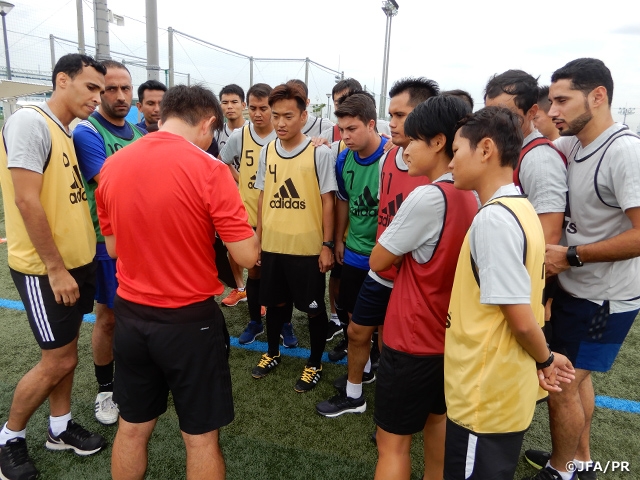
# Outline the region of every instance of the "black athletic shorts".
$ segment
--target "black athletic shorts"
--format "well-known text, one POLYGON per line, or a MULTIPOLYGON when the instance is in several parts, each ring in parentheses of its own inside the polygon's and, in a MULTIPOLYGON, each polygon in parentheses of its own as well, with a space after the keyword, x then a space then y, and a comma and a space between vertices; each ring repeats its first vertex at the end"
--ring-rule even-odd
POLYGON ((379 427, 390 433, 398 435, 411 435, 423 430, 429 414, 441 415, 446 413, 446 407, 444 393, 444 356, 440 355, 417 356, 398 351, 384 345, 381 354, 377 375, 375 399, 374 420, 379 427))
POLYGON ((392 289, 382 284, 367 274, 359 292, 352 315, 352 320, 355 324, 372 327, 383 325, 392 289))
POLYGON ((368 276, 368 270, 361 269, 344 263, 342 267, 342 273, 339 294, 339 303, 340 307, 350 313, 354 312, 355 305, 362 285, 364 281, 368 276))
POLYGON ((169 390, 171 391, 179 421, 180 429, 187 434, 196 435, 216 430, 230 423, 234 417, 230 370, 228 364, 226 338, 227 334, 223 315, 214 298, 175 309, 154 307, 133 303, 116 296, 114 303, 116 323, 114 337, 114 358, 115 362, 114 399, 124 420, 131 423, 142 423, 153 420, 166 411, 169 390))
POLYGON ((325 294, 326 278, 325 274, 320 272, 318 261, 319 256, 301 256, 273 253, 263 251, 261 255, 261 269, 260 304, 269 307, 292 302, 298 310, 313 316, 326 311, 325 300, 325 294))
POLYGON ((445 448, 444 480, 457 480, 461 479, 474 480, 513 480, 516 470, 525 431, 513 433, 493 434, 477 434, 453 422, 447 418, 445 448))
POLYGON ((337 262, 335 262, 333 267, 331 270, 330 274, 330 278, 340 279, 342 274, 342 265, 337 262))
POLYGON ((48 275, 28 275, 10 269, 11 275, 24 305, 32 331, 37 342, 42 350, 49 350, 59 348, 69 344, 77 337, 84 314, 92 312, 96 287, 96 262, 68 271, 78 284, 80 296, 75 305, 69 307, 57 303, 49 282, 48 275))

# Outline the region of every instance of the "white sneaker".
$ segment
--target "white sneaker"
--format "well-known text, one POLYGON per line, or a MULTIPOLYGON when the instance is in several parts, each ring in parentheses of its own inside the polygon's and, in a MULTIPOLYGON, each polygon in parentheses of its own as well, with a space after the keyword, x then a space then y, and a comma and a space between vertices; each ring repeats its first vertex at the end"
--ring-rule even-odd
POLYGON ((95 402, 95 416, 97 421, 105 425, 111 425, 117 422, 119 414, 118 407, 113 401, 113 392, 102 392, 97 395, 95 402))

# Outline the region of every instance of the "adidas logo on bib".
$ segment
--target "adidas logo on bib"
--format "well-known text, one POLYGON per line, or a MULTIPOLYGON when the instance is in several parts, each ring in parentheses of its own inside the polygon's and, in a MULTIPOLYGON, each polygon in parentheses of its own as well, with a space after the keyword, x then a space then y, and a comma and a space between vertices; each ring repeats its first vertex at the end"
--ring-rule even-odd
POLYGON ((305 209, 306 205, 304 200, 300 200, 300 196, 295 187, 291 178, 288 178, 280 188, 278 192, 274 195, 274 199, 270 201, 269 206, 272 208, 299 209, 305 209))

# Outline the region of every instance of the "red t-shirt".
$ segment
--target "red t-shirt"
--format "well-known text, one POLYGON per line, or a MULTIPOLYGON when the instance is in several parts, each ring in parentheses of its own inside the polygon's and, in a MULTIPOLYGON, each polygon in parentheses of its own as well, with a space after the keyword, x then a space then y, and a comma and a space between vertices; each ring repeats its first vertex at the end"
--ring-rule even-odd
POLYGON ((199 302, 223 292, 223 286, 218 280, 213 246, 216 231, 223 241, 230 242, 245 240, 253 235, 253 230, 248 223, 248 216, 228 167, 182 137, 166 132, 155 132, 118 151, 107 159, 101 171, 96 197, 101 228, 105 236, 114 235, 116 240, 117 260, 118 295, 131 302, 158 307, 175 308, 199 302))

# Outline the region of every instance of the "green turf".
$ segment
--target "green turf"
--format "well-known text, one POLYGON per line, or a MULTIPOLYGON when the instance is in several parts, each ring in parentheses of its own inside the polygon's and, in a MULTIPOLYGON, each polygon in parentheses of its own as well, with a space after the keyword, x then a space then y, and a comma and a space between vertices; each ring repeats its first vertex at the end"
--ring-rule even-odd
MULTIPOLYGON (((314 405, 334 394, 332 380, 345 372, 345 367, 325 363, 323 379, 316 389, 306 394, 297 394, 292 387, 303 369, 304 359, 285 357, 280 367, 265 379, 255 380, 248 374, 259 358, 260 353, 233 348, 230 360, 234 393, 236 418, 232 424, 221 431, 221 441, 226 460, 229 479, 367 479, 373 477, 377 452, 370 440, 374 427, 372 415, 375 384, 364 386, 368 402, 367 411, 361 415, 345 415, 335 419, 322 418, 315 411, 314 405)), ((626 480, 640 478, 640 415, 596 408, 593 428, 593 458, 602 461, 631 461, 631 472, 627 474, 609 473, 599 478, 626 480)), ((23 312, 0 309, 0 423, 6 420, 13 390, 20 377, 37 361, 39 353, 23 312)), ((67 452, 49 452, 43 448, 48 416, 45 404, 35 414, 28 426, 28 440, 31 454, 44 478, 52 480, 109 479, 110 448, 92 457, 81 458, 67 452)), ((184 478, 185 454, 175 413, 171 407, 160 419, 150 442, 148 479, 184 478)), ((635 324, 612 371, 593 376, 597 394, 640 401, 640 389, 637 380, 640 369, 640 328, 635 324)), ((80 339, 80 359, 73 391, 73 414, 77 421, 113 440, 116 428, 99 426, 93 417, 93 404, 96 388, 92 365, 90 344, 91 324, 83 324, 80 339)), ((537 409, 531 428, 525 438, 524 448, 550 448, 546 406, 541 404, 537 409)), ((6 245, 0 245, 0 298, 19 299, 6 266, 6 245)), ((238 336, 248 320, 246 303, 224 310, 231 335, 238 336)), ((419 479, 423 468, 421 436, 414 436, 412 479, 419 479)), ((308 332, 303 315, 296 313, 294 325, 302 347, 308 348, 308 332)), ((535 472, 521 462, 515 479, 535 472)), ((0 236, 4 236, 4 220, 0 209, 0 236)), ((329 344, 336 345, 338 337, 329 344)))

